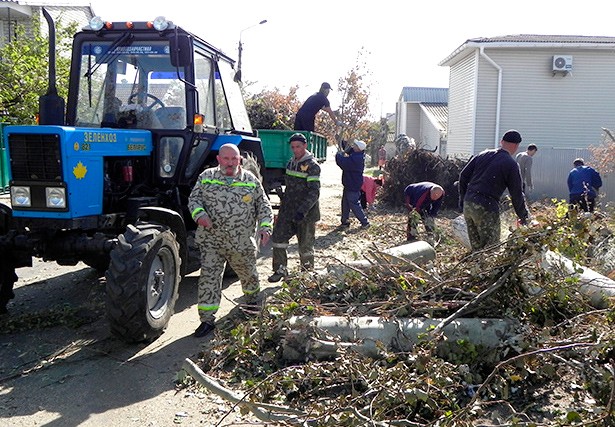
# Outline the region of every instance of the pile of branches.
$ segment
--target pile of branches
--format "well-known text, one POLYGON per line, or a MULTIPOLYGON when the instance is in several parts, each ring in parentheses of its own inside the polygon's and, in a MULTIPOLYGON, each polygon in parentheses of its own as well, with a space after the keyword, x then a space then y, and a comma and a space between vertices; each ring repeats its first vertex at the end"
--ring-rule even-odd
POLYGON ((262 311, 254 319, 230 318, 217 332, 206 351, 199 355, 198 368, 216 383, 243 390, 237 403, 254 410, 263 417, 290 425, 334 426, 374 425, 379 426, 474 426, 482 423, 495 424, 492 414, 507 425, 568 425, 572 422, 582 422, 586 425, 613 425, 615 394, 615 308, 594 309, 571 275, 548 272, 538 266, 537 258, 545 248, 568 252, 569 257, 586 261, 587 247, 569 245, 575 236, 587 236, 587 241, 606 235, 607 218, 567 218, 561 209, 543 209, 537 218, 543 226, 533 229, 521 228, 513 231, 508 240, 483 252, 470 253, 454 242, 448 242, 449 250, 431 265, 420 267, 410 261, 404 265, 386 265, 375 246, 364 255, 374 264, 370 270, 349 270, 342 282, 327 275, 299 274, 285 284, 282 290, 269 297, 262 311), (410 352, 382 347, 380 358, 365 357, 350 350, 342 351, 330 360, 307 359, 301 363, 290 363, 282 358, 282 347, 290 316, 318 316, 323 315, 442 318, 469 317, 515 319, 523 324, 523 335, 494 349, 486 349, 465 340, 443 344, 444 337, 437 331, 427 331, 410 352), (551 400, 556 395, 569 396, 564 406, 551 400))
POLYGON ((407 185, 424 181, 430 181, 440 185, 444 188, 446 195, 443 202, 443 207, 453 209, 457 207, 459 194, 455 183, 459 178, 459 174, 467 161, 455 158, 443 158, 436 154, 419 148, 410 150, 387 161, 384 184, 379 196, 379 200, 392 206, 402 206, 404 202, 404 190, 407 185))

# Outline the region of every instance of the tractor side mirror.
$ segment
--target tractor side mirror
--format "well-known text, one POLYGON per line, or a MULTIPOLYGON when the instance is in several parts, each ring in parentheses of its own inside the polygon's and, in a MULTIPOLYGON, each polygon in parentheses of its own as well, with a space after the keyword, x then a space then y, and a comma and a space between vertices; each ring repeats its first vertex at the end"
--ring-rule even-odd
POLYGON ((188 36, 184 34, 173 34, 170 38, 170 57, 172 65, 176 67, 185 67, 190 66, 193 62, 193 52, 192 39, 188 36))

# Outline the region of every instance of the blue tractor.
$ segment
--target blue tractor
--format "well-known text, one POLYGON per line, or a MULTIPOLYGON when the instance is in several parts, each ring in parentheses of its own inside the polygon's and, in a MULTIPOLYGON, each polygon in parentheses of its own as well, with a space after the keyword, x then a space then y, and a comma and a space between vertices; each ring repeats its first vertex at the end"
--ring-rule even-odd
POLYGON ((6 312, 9 300, 14 297, 15 268, 32 265, 33 256, 67 266, 82 261, 106 276, 106 309, 111 332, 128 342, 152 341, 163 332, 173 313, 181 277, 199 268, 199 255, 193 241, 195 225, 187 208, 188 196, 199 174, 205 167, 214 166, 219 147, 226 143, 236 144, 242 152, 264 165, 261 141, 251 127, 231 58, 202 39, 162 18, 149 22, 105 22, 98 17, 74 36, 67 102, 58 97, 55 84, 55 33, 52 18, 44 11, 50 30, 50 83, 48 92, 41 97, 38 125, 5 126, 3 134, 10 171, 10 206, 0 203, 0 312, 6 312))

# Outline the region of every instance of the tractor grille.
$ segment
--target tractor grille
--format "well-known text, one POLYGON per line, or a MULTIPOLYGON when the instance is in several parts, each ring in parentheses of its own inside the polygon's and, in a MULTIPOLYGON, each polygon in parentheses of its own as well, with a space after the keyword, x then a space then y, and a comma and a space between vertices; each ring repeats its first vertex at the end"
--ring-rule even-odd
POLYGON ((13 181, 62 181, 62 174, 60 144, 60 137, 56 134, 10 134, 8 139, 12 177, 13 181))

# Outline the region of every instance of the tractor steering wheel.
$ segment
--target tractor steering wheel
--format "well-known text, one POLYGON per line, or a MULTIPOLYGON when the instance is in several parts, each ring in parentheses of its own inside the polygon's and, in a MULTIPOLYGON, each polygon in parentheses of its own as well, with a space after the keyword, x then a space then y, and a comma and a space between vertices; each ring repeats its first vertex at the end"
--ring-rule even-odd
MULTIPOLYGON (((152 98, 153 102, 149 105, 147 105, 143 107, 145 111, 149 111, 153 109, 154 106, 158 104, 161 108, 165 108, 166 107, 162 101, 157 97, 149 93, 145 93, 146 98, 152 98)), ((133 99, 139 95, 138 93, 134 93, 129 96, 128 101, 129 104, 133 103, 133 99)))

